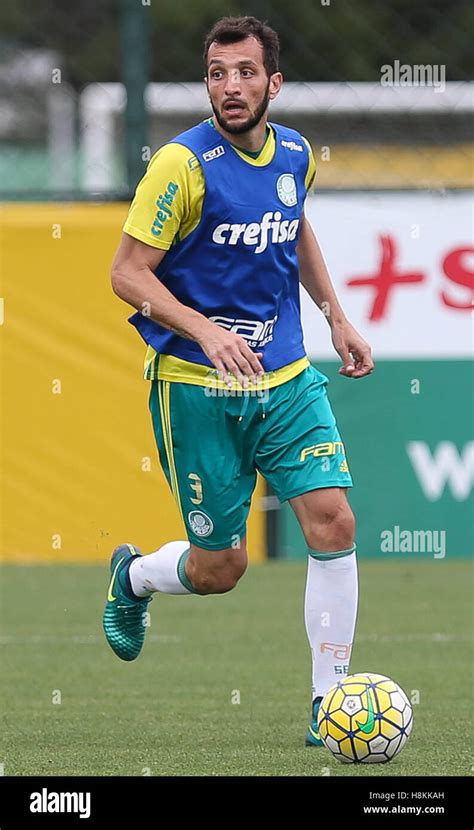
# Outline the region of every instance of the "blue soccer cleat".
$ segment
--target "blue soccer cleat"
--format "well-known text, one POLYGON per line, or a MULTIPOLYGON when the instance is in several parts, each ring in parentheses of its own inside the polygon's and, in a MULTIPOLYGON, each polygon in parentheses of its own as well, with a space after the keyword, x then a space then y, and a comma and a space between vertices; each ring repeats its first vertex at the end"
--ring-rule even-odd
POLYGON ((117 656, 125 661, 131 661, 137 658, 142 648, 145 638, 147 606, 153 597, 133 598, 128 575, 128 569, 135 556, 142 556, 139 550, 132 545, 126 544, 118 547, 114 550, 111 560, 111 576, 103 618, 103 627, 107 641, 117 656))
POLYGON ((324 745, 320 735, 317 721, 320 704, 323 696, 314 698, 312 709, 312 720, 310 725, 308 728, 305 741, 305 746, 319 747, 324 745))

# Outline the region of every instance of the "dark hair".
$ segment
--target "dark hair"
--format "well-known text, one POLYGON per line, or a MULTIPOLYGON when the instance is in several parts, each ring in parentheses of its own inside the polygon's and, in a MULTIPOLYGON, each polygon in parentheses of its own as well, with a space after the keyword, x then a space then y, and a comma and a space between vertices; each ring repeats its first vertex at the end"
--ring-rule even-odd
POLYGON ((265 23, 252 16, 244 16, 242 17, 224 17, 216 22, 205 38, 204 49, 204 61, 205 71, 207 75, 207 58, 210 45, 214 42, 221 44, 227 44, 239 42, 251 36, 257 39, 262 45, 264 52, 264 66, 269 77, 279 69, 279 39, 277 33, 265 23))

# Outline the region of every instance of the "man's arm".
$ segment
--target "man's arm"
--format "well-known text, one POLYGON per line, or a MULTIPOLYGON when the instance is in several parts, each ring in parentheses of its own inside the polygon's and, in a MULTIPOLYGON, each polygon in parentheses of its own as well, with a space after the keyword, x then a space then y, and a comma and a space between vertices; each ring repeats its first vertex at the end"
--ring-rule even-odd
POLYGON ((350 377, 357 378, 370 374, 374 367, 370 347, 349 322, 346 317, 339 303, 326 266, 321 250, 308 219, 303 215, 297 249, 299 263, 300 281, 317 306, 322 310, 331 328, 333 345, 343 362, 343 367, 339 370, 340 374, 350 377))
POLYGON ((197 342, 223 378, 229 373, 234 374, 242 385, 246 386, 249 378, 254 379, 255 375, 264 373, 259 358, 262 353, 254 354, 243 338, 220 327, 195 310, 179 302, 155 275, 154 271, 168 251, 150 246, 124 233, 113 262, 111 279, 114 292, 122 299, 164 327, 183 337, 197 342))

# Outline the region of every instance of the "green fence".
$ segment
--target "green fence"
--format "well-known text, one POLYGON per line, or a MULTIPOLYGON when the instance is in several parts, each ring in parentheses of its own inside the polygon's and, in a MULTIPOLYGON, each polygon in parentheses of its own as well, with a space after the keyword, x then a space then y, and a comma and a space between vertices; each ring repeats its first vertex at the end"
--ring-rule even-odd
MULTIPOLYGON (((318 362, 316 366, 330 378, 329 395, 346 448, 354 485, 350 493, 350 500, 357 519, 357 542, 359 556, 384 558, 395 556, 412 561, 419 558, 469 557, 474 549, 474 507, 472 497, 474 473, 474 446, 472 428, 474 422, 473 383, 473 364, 468 360, 414 360, 398 361, 380 360, 372 377, 353 382, 338 375, 339 362, 318 362)), ((306 547, 303 536, 290 505, 286 503, 272 513, 274 548, 269 553, 287 559, 306 558, 306 547)))

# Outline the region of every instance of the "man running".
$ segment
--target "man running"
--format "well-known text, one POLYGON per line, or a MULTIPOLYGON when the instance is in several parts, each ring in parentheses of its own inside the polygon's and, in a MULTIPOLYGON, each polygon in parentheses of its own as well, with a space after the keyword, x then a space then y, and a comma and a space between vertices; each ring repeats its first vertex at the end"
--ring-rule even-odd
POLYGON ((134 660, 140 652, 145 638, 144 614, 154 592, 187 596, 230 592, 247 568, 246 522, 258 470, 271 485, 281 501, 289 500, 304 533, 309 555, 305 597, 305 621, 312 654, 312 717, 305 744, 321 746, 317 725, 318 706, 329 687, 347 673, 356 620, 358 588, 353 516, 345 492, 352 484, 344 449, 326 393, 327 378, 309 364, 303 342, 299 299, 300 281, 328 320, 335 349, 343 363, 340 374, 359 379, 374 370, 369 346, 347 321, 335 295, 318 243, 304 212, 304 203, 315 174, 314 156, 306 139, 293 129, 268 122, 268 107, 281 88, 278 35, 267 25, 249 16, 218 20, 205 40, 205 81, 214 115, 173 139, 155 154, 133 200, 112 269, 113 290, 138 311, 129 319, 146 342, 145 377, 151 381, 150 408, 161 463, 186 527, 188 539, 171 541, 144 557, 134 545, 121 545, 112 555, 110 582, 103 627, 111 648, 123 660, 134 660))

